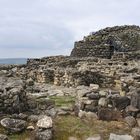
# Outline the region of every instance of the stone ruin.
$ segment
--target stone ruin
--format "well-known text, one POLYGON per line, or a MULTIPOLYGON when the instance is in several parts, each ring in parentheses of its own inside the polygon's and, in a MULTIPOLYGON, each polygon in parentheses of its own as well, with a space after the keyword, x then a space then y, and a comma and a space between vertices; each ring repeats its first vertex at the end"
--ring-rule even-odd
POLYGON ((116 26, 112 28, 106 28, 102 30, 100 30, 86 37, 85 36, 83 40, 76 42, 75 41, 75 46, 71 53, 71 57, 94 57, 111 59, 112 58, 120 55, 121 56, 125 57, 125 56, 133 59, 135 56, 135 58, 139 58, 140 57, 139 53, 140 55, 140 30, 139 26, 116 26))
MULTIPOLYGON (((54 102, 47 100, 33 100, 32 93, 36 92, 40 93, 38 89, 34 89, 33 84, 34 82, 44 84, 49 84, 57 86, 68 87, 70 91, 73 87, 75 89, 73 93, 77 98, 74 109, 75 113, 81 117, 88 115, 98 116, 99 119, 104 120, 118 120, 122 117, 130 116, 136 118, 140 118, 140 48, 140 27, 136 26, 118 26, 111 28, 106 28, 97 32, 95 32, 86 37, 81 41, 76 42, 70 56, 56 56, 46 57, 38 59, 28 59, 27 64, 18 66, 4 66, 0 67, 0 76, 6 74, 6 81, 3 81, 3 76, 0 80, 2 81, 1 85, 0 94, 0 111, 4 111, 12 113, 18 112, 19 113, 27 109, 31 111, 35 114, 47 113, 54 108, 54 102), (11 83, 10 86, 6 84, 11 83), (23 81, 17 80, 19 79, 23 81)), ((128 120, 131 118, 127 118, 128 120)))
MULTIPOLYGON (((29 59, 26 66, 27 73, 26 77, 30 77, 34 80, 41 83, 51 83, 58 86, 62 86, 78 88, 76 95, 80 90, 80 99, 78 95, 78 100, 77 104, 78 110, 88 111, 95 112, 101 114, 105 114, 97 111, 101 111, 98 107, 105 108, 110 106, 109 110, 105 110, 105 112, 110 112, 110 108, 112 111, 116 108, 120 111, 125 110, 129 105, 132 107, 129 111, 136 117, 139 113, 139 91, 138 89, 140 85, 140 28, 137 26, 117 26, 112 28, 106 28, 88 36, 83 38, 84 40, 75 43, 74 49, 72 51, 70 56, 58 56, 46 57, 39 59, 29 59), (95 91, 91 89, 92 85, 98 85, 99 89, 95 90, 95 91), (122 106, 118 105, 124 102, 122 106), (86 92, 85 89, 89 89, 86 92), (101 106, 99 105, 102 101, 101 106), (133 113, 135 107, 136 109, 133 113)), ((107 117, 103 119, 108 119, 107 117)), ((108 118, 111 120, 112 118, 108 118)))

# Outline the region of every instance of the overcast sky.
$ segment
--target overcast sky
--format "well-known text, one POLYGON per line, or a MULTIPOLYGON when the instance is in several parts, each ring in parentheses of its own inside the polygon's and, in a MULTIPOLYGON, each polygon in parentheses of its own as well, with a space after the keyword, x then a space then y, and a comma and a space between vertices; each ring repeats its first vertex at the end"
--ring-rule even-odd
POLYGON ((133 24, 140 25, 140 0, 0 0, 0 58, 25 57, 42 57, 46 56, 63 54, 64 55, 69 55, 72 48, 74 44, 74 41, 79 40, 83 38, 83 36, 88 35, 92 31, 97 31, 97 30, 108 26, 121 25, 127 24, 131 25, 133 24))

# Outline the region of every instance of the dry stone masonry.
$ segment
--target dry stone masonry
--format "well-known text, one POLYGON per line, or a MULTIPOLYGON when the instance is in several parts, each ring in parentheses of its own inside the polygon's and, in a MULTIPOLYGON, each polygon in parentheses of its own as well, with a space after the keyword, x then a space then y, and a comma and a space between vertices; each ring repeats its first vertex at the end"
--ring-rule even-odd
MULTIPOLYGON (((81 41, 76 42, 70 56, 54 56, 37 59, 28 59, 27 64, 25 65, 0 65, 0 114, 7 113, 12 114, 12 124, 21 119, 31 122, 38 122, 36 127, 30 126, 27 128, 35 130, 35 136, 37 140, 50 140, 53 136, 53 129, 51 117, 54 118, 58 115, 70 114, 74 114, 81 118, 85 118, 88 117, 101 120, 112 121, 124 121, 131 127, 133 127, 132 134, 138 139, 140 138, 139 134, 140 130, 140 26, 116 26, 112 28, 106 28, 92 33, 81 41), (62 107, 56 109, 55 103, 56 102, 49 97, 68 97, 70 96, 75 98, 75 105, 71 108, 62 107), (28 111, 28 115, 21 114, 28 111)), ((123 135, 122 136, 111 134, 109 139, 120 138, 131 139, 131 136, 123 135)), ((7 119, 11 121, 11 117, 7 119)), ((9 125, 10 123, 5 123, 9 125)))
POLYGON ((71 53, 71 56, 74 57, 93 57, 106 58, 111 59, 112 57, 116 57, 116 55, 122 57, 126 57, 130 58, 134 56, 135 58, 140 57, 139 55, 140 45, 140 30, 139 26, 116 26, 112 28, 106 28, 102 30, 100 30, 96 32, 92 32, 89 36, 85 37, 84 38, 82 41, 75 42, 75 46, 71 53), (133 51, 133 55, 132 53, 133 51))

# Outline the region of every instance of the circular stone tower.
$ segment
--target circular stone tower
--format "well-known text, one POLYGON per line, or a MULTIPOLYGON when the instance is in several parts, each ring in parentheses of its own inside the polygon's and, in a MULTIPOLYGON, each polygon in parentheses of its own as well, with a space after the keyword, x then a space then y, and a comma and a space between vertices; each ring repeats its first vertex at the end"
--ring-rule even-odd
POLYGON ((118 53, 127 53, 128 55, 131 54, 131 55, 140 52, 140 27, 138 26, 132 25, 134 26, 128 26, 124 25, 126 26, 120 26, 110 27, 100 30, 96 32, 91 32, 89 36, 85 37, 84 38, 83 40, 76 42, 74 48, 71 53, 71 57, 95 57, 111 59, 112 57, 118 53))

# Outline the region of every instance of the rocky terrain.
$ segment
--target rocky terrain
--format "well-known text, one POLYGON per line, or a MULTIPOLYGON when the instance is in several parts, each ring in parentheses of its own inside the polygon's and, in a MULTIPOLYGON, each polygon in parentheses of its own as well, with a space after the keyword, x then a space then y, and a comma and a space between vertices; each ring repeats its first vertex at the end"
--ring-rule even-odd
POLYGON ((0 65, 0 120, 1 118, 0 140, 54 140, 132 140, 140 140, 140 27, 136 26, 117 26, 112 28, 106 28, 97 32, 93 32, 81 41, 76 42, 70 56, 54 56, 37 59, 28 59, 27 64, 23 65, 0 65), (15 138, 17 135, 20 137, 15 138))

